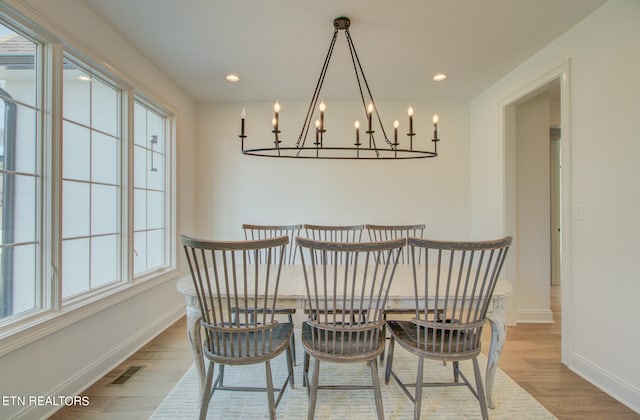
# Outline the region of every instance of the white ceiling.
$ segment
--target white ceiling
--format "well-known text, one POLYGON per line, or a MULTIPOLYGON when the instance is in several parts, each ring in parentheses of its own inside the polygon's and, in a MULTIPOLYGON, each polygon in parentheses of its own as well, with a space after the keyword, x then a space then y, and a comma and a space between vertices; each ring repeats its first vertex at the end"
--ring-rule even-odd
MULTIPOLYGON (((351 20, 350 31, 370 85, 376 99, 468 100, 499 79, 603 4, 605 0, 253 0, 85 0, 87 5, 100 15, 197 101, 308 100, 312 94, 333 33, 333 18, 347 15, 351 20), (438 84, 430 79, 438 71, 446 72, 450 79, 438 84), (234 85, 226 81, 225 74, 238 73, 242 80, 234 85)), ((344 37, 341 31, 321 98, 332 99, 356 99, 355 81, 344 37)))

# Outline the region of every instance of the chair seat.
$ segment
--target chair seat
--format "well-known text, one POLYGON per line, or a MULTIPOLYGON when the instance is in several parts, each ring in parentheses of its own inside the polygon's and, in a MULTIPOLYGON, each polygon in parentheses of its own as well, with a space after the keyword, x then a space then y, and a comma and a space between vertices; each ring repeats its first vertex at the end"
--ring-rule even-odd
POLYGON ((446 321, 441 329, 426 328, 407 320, 391 320, 387 322, 387 326, 396 342, 408 351, 421 357, 432 359, 447 361, 451 361, 467 359, 480 353, 481 349, 480 342, 476 339, 475 335, 465 331, 446 329, 446 321), (425 340, 425 332, 428 336, 425 340))
POLYGON ((376 358, 380 354, 384 347, 384 338, 379 330, 377 341, 374 343, 364 339, 365 335, 370 338, 374 331, 362 332, 355 332, 347 333, 327 331, 325 336, 325 331, 319 332, 322 336, 321 340, 313 340, 312 334, 313 328, 305 321, 302 327, 302 342, 306 351, 320 360, 324 360, 339 363, 366 361, 376 358))
POLYGON ((292 335, 294 327, 292 323, 279 323, 275 326, 265 331, 251 332, 240 331, 236 332, 227 331, 223 332, 210 332, 212 349, 209 349, 206 340, 204 344, 204 353, 207 358, 217 363, 228 365, 246 365, 258 363, 271 359, 275 357, 286 349, 292 335), (263 334, 268 334, 265 338, 263 343, 263 334))

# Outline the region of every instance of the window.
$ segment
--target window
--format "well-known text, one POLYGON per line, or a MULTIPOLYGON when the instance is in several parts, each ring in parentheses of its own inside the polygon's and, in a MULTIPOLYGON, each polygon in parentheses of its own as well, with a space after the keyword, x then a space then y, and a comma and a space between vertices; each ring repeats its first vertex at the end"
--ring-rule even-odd
POLYGON ((0 242, 0 320, 41 307, 39 254, 41 250, 41 239, 39 229, 40 184, 41 176, 38 165, 40 149, 38 123, 41 111, 37 82, 41 45, 28 37, 0 23, 0 242))
MULTIPOLYGON (((165 107, 143 94, 112 69, 97 65, 101 60, 77 52, 69 45, 63 47, 48 32, 23 26, 2 13, 0 17, 0 339, 81 306, 112 296, 115 304, 124 294, 112 294, 153 279, 173 269, 175 260, 173 218, 173 165, 174 119, 165 107)), ((78 311, 78 317, 86 315, 86 311, 78 311)))
POLYGON ((159 268, 166 266, 166 236, 167 232, 166 213, 166 182, 165 178, 166 156, 166 118, 137 98, 134 107, 134 125, 135 129, 134 140, 134 276, 138 276, 159 268))
POLYGON ((120 159, 122 146, 121 107, 121 91, 95 74, 74 63, 67 58, 64 62, 63 81, 62 216, 62 297, 67 298, 121 280, 120 244, 121 240, 121 163, 120 159))

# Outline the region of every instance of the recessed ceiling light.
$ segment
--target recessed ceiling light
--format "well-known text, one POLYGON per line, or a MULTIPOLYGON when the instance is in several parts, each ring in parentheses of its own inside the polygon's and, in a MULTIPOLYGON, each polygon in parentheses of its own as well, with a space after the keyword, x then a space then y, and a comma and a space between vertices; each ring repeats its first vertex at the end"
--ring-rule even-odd
POLYGON ((438 73, 433 76, 433 80, 437 82, 443 81, 447 79, 447 74, 443 73, 438 73))
POLYGON ((234 83, 239 81, 240 79, 238 75, 234 74, 229 74, 226 76, 226 80, 230 82, 234 82, 234 83))

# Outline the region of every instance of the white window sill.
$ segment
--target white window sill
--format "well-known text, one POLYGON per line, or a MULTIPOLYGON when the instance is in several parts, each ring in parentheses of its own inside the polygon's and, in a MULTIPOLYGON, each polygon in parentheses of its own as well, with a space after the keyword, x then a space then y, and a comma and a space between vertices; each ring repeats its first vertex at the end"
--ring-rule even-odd
POLYGON ((158 275, 134 282, 118 285, 107 292, 94 295, 64 306, 59 312, 48 311, 42 311, 32 315, 26 315, 22 320, 9 324, 4 328, 0 329, 0 357, 48 335, 110 307, 122 302, 159 285, 169 281, 175 281, 180 277, 175 269, 171 268, 162 271, 162 275, 158 275))

